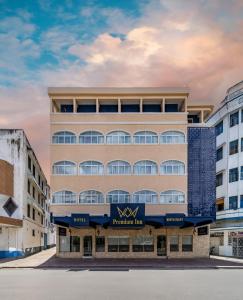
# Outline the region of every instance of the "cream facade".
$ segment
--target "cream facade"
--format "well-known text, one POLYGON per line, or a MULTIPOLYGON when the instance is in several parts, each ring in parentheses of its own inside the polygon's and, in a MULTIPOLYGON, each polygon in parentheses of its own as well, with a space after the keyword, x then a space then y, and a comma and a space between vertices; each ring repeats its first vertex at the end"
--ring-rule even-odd
POLYGON ((189 90, 185 88, 49 88, 51 132, 51 181, 52 203, 51 208, 57 227, 57 255, 64 257, 81 257, 85 256, 104 257, 197 257, 209 256, 209 241, 208 234, 198 235, 198 228, 203 225, 206 233, 208 221, 203 220, 198 226, 180 225, 169 226, 166 218, 172 213, 174 219, 186 218, 188 214, 188 150, 187 135, 189 126, 202 127, 212 111, 212 106, 196 106, 188 105, 189 90), (131 204, 145 205, 144 224, 139 228, 113 228, 106 218, 111 218, 111 205, 128 205, 125 209, 129 208, 131 204), (89 224, 75 226, 68 223, 76 214, 89 216, 89 224), (151 219, 158 216, 158 221, 151 219))
POLYGON ((2 129, 0 132, 0 222, 0 258, 5 257, 16 257, 30 254, 51 246, 55 244, 55 235, 54 228, 50 221, 50 193, 46 178, 30 145, 25 135, 23 130, 7 129, 2 129))

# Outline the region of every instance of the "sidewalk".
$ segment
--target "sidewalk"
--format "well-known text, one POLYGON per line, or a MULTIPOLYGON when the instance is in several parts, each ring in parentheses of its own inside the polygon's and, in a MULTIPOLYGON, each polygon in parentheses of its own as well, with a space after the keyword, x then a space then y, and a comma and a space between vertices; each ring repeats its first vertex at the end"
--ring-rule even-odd
POLYGON ((56 252, 56 248, 54 247, 40 252, 27 257, 16 259, 6 262, 1 262, 1 259, 0 262, 0 269, 3 268, 33 268, 38 267, 38 266, 43 264, 47 261, 52 257, 54 256, 56 252))
POLYGON ((19 259, 12 261, 0 263, 0 269, 5 268, 33 268, 46 269, 53 268, 92 270, 115 270, 144 269, 165 270, 172 269, 170 270, 183 269, 187 270, 196 269, 243 269, 243 260, 239 259, 211 256, 211 258, 180 259, 114 259, 106 259, 84 258, 78 258, 74 259, 68 258, 59 258, 55 256, 55 247, 50 249, 46 250, 28 257, 19 259))

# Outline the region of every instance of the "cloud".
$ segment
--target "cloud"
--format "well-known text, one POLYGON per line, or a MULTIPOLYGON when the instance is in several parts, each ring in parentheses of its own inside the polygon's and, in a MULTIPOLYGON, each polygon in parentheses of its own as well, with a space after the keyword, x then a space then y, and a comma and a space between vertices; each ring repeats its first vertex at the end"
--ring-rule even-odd
POLYGON ((242 1, 207 1, 203 0, 193 1, 156 0, 140 7, 140 16, 133 17, 128 11, 90 6, 78 11, 79 16, 84 22, 69 23, 69 12, 58 9, 59 18, 62 14, 67 17, 65 24, 56 23, 40 33, 39 40, 33 37, 37 30, 37 25, 30 23, 31 17, 27 15, 21 17, 7 18, 0 22, 0 29, 4 28, 4 33, 0 33, 1 46, 7 43, 8 48, 0 46, 1 56, 0 66, 8 71, 15 86, 3 87, 0 91, 0 126, 9 127, 21 127, 25 128, 47 174, 49 174, 48 157, 48 141, 49 127, 48 123, 49 105, 46 86, 189 86, 191 90, 190 101, 194 103, 217 104, 224 96, 227 88, 236 82, 242 80, 243 74, 243 42, 242 1), (26 58, 39 56, 47 52, 56 57, 58 63, 39 66, 36 78, 29 78, 35 70, 28 68, 26 58), (91 31, 94 36, 86 40, 91 31), (11 72, 18 75, 14 79, 11 72))

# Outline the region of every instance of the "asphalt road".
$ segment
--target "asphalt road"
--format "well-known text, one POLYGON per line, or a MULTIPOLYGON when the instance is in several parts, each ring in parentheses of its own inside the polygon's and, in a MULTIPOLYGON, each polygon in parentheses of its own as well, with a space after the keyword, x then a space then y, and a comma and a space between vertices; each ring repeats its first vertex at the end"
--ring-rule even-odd
POLYGON ((243 270, 155 270, 108 271, 55 270, 19 269, 2 269, 0 272, 0 299, 9 300, 65 300, 91 300, 118 300, 122 299, 131 300, 152 300, 156 299, 163 300, 205 300, 243 299, 243 270))

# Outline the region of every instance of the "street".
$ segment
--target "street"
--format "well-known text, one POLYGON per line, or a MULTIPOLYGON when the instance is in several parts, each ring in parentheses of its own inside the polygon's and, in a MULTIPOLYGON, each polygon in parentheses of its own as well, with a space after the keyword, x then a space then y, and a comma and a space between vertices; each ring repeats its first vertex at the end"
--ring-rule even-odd
POLYGON ((174 300, 181 299, 189 300, 230 299, 235 300, 242 299, 243 289, 243 270, 232 269, 198 270, 144 270, 116 271, 93 271, 74 269, 45 270, 43 269, 2 269, 0 272, 0 299, 9 300, 24 300, 28 299, 38 300, 42 299, 49 300, 70 300, 74 299, 97 300, 106 300, 135 299, 139 300, 158 299, 174 300))

